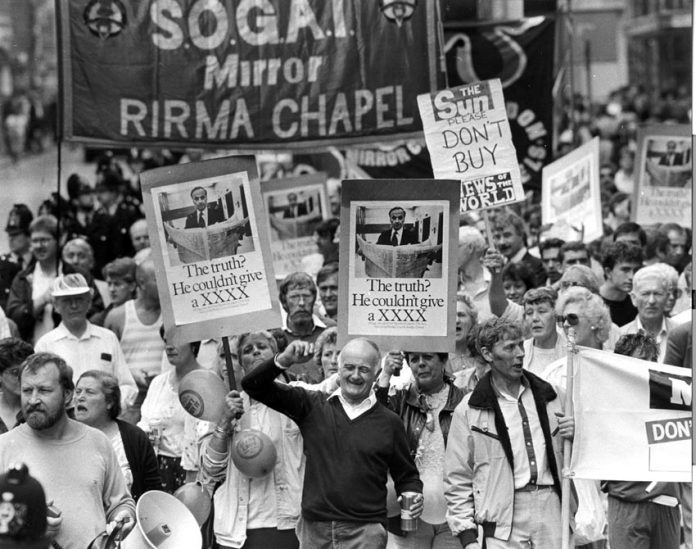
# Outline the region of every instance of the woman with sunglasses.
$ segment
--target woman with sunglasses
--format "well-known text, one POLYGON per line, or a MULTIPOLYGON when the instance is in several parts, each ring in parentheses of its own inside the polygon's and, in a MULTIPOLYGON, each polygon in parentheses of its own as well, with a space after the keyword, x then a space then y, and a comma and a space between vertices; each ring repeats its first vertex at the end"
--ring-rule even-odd
MULTIPOLYGON (((612 324, 609 310, 600 296, 583 287, 576 286, 568 288, 560 294, 556 307, 557 321, 567 338, 570 328, 574 329, 576 345, 602 350, 609 336, 612 324)), ((550 364, 545 371, 542 377, 554 386, 562 402, 566 399, 566 386, 567 359, 564 357, 550 364)), ((599 490, 598 480, 574 479, 577 490, 585 494, 592 490, 599 490)), ((605 541, 601 540, 589 544, 577 546, 584 549, 604 549, 605 541)), ((581 496, 579 506, 581 510, 592 503, 581 496)))
MULTIPOLYGON (((597 294, 590 292, 587 288, 579 287, 571 287, 561 294, 556 306, 557 322, 567 338, 570 329, 574 328, 576 345, 602 350, 604 343, 608 340, 612 325, 610 313, 602 298, 597 294)), ((562 358, 550 364, 546 369, 542 377, 564 393, 566 385, 566 359, 562 358)))

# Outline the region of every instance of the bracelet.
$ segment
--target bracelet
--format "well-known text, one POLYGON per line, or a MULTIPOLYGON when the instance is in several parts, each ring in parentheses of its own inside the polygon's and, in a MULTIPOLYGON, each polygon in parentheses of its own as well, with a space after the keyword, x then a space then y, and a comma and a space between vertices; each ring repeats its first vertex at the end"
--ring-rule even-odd
POLYGON ((213 435, 218 437, 219 438, 223 439, 227 439, 229 435, 228 431, 224 428, 219 425, 215 427, 213 435))

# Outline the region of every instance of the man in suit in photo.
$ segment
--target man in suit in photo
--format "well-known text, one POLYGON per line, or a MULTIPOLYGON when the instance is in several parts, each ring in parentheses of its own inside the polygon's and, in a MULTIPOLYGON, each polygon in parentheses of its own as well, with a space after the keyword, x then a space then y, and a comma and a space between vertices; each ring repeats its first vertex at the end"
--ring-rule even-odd
POLYGON ((225 220, 223 213, 216 204, 209 204, 207 198, 207 191, 203 187, 197 186, 191 192, 191 197, 195 207, 195 211, 186 216, 185 229, 194 228, 204 228, 210 225, 221 222, 225 220))
POLYGON ((666 166, 682 166, 685 164, 684 153, 685 152, 677 151, 677 143, 673 140, 667 141, 667 149, 661 156, 659 160, 659 165, 666 166))
POLYGON ((292 192, 287 195, 288 203, 283 214, 283 218, 296 218, 308 214, 307 207, 305 203, 298 203, 298 198, 296 193, 292 192))
POLYGON ((416 231, 407 229, 404 225, 405 217, 405 210, 401 207, 396 206, 389 211, 389 216, 391 228, 381 233, 376 244, 385 245, 399 246, 411 244, 418 244, 418 237, 416 231))

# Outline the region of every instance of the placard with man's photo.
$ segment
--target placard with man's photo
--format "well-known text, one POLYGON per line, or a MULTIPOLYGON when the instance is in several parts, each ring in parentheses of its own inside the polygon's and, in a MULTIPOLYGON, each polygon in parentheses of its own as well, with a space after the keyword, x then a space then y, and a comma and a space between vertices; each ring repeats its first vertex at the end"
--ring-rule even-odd
POLYGON ((339 341, 344 342, 355 337, 368 337, 386 349, 406 348, 432 352, 447 352, 453 349, 456 284, 456 263, 460 184, 454 180, 351 180, 343 182, 342 188, 338 323, 339 341))
POLYGON ((262 194, 266 215, 267 227, 270 239, 276 277, 283 278, 292 272, 309 270, 306 265, 302 261, 309 256, 319 253, 316 243, 315 230, 329 213, 329 207, 326 183, 327 175, 320 172, 294 177, 268 180, 261 183, 262 194))
POLYGON ((229 157, 145 171, 140 175, 153 259, 157 267, 157 280, 165 327, 169 330, 175 327, 174 339, 179 342, 196 340, 254 329, 265 329, 280 325, 280 311, 266 225, 258 221, 265 218, 254 157, 229 157))
POLYGON ((642 225, 649 225, 655 223, 663 223, 668 220, 684 226, 691 226, 692 205, 693 157, 691 132, 689 125, 664 125, 648 125, 640 128, 638 134, 638 146, 634 168, 635 186, 631 216, 634 221, 642 225))

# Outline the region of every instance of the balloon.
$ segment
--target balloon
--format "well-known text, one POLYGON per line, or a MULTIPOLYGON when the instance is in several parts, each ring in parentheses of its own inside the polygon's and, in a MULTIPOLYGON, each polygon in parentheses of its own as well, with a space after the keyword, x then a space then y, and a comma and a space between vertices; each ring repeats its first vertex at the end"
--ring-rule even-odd
POLYGON ((224 411, 227 389, 222 379, 210 370, 199 369, 188 373, 181 381, 179 387, 179 401, 187 412, 197 419, 213 422, 218 420, 224 411))
POLYGON ((266 476, 273 470, 277 459, 277 454, 275 446, 269 437, 265 434, 257 430, 247 429, 235 434, 233 439, 232 450, 232 461, 239 471, 250 477, 259 478, 266 476))
POLYGON ((207 491, 197 482, 190 482, 183 485, 172 494, 186 506, 193 515, 199 525, 202 526, 209 516, 212 507, 211 503, 211 499, 207 491))

